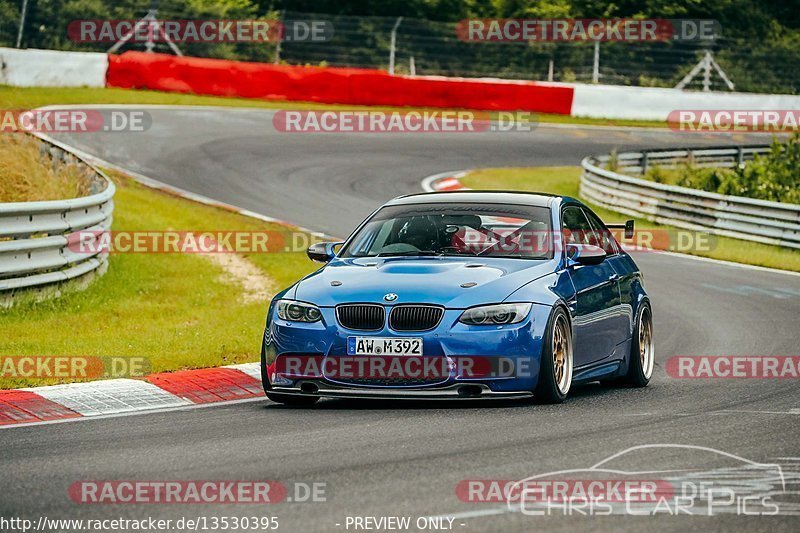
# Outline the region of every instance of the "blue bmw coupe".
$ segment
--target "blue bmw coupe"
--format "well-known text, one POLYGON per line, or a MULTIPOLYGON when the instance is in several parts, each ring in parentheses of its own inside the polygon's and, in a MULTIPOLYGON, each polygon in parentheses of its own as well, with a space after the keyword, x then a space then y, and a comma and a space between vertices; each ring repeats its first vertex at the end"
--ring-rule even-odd
MULTIPOLYGON (((277 295, 270 305, 263 342, 261 366, 264 390, 272 401, 292 405, 312 405, 321 397, 436 399, 531 398, 547 403, 562 403, 575 383, 593 381, 646 387, 653 372, 654 356, 652 313, 639 268, 618 243, 609 229, 588 207, 573 198, 542 194, 469 191, 410 195, 393 199, 370 215, 344 243, 317 243, 307 251, 310 258, 326 265, 277 295)), ((631 220, 625 226, 626 235, 633 232, 631 220)))

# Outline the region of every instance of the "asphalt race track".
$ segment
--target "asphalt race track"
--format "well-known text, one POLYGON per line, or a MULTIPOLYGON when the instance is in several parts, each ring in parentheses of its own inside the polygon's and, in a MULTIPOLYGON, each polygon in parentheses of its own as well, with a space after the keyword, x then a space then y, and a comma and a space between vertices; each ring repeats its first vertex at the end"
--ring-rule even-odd
MULTIPOLYGON (((563 406, 540 406, 529 403, 417 403, 326 400, 312 410, 295 410, 264 401, 4 430, 0 431, 1 515, 72 518, 218 516, 275 514, 284 531, 346 531, 346 516, 456 516, 452 528, 459 531, 622 530, 682 531, 691 528, 761 531, 796 531, 800 523, 797 491, 800 474, 800 393, 796 379, 674 379, 666 375, 663 364, 672 355, 797 355, 800 306, 800 276, 723 265, 671 255, 637 254, 654 307, 657 356, 653 382, 643 390, 607 388, 594 384, 577 389, 563 406), (535 517, 504 511, 503 504, 461 502, 455 492, 458 482, 467 479, 513 480, 550 472, 588 467, 630 447, 645 444, 687 444, 712 448, 760 463, 779 463, 785 475, 788 514, 770 517, 721 514, 712 519, 663 513, 656 518, 563 516, 535 517), (326 503, 282 503, 267 508, 211 506, 75 505, 66 493, 73 481, 107 479, 264 480, 326 484, 326 503)), ((418 191, 421 178, 444 171, 493 166, 576 165, 585 154, 637 148, 763 142, 764 138, 692 135, 661 131, 542 126, 528 133, 386 134, 285 134, 274 132, 269 112, 244 110, 160 110, 153 110, 153 127, 146 133, 85 134, 60 137, 76 147, 166 183, 329 234, 343 236, 380 203, 398 195, 418 191)), ((675 460, 711 468, 715 466, 689 451, 650 449, 625 457, 626 471, 652 470, 675 460)))

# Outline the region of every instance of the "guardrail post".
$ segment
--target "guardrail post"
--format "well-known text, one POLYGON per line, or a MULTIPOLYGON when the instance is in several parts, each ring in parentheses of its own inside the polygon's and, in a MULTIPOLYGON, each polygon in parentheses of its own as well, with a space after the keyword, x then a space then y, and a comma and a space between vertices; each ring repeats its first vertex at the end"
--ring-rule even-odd
POLYGON ((743 147, 738 145, 737 150, 737 165, 740 169, 744 167, 744 156, 743 147))
POLYGON ((648 167, 649 162, 648 159, 648 154, 647 150, 642 152, 641 163, 641 173, 642 175, 646 174, 648 167))

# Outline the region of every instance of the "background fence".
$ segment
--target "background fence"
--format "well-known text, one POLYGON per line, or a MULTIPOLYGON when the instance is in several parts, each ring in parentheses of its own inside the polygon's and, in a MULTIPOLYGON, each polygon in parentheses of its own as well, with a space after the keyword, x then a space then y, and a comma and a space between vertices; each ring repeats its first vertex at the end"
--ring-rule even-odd
MULTIPOLYGON (((107 253, 85 253, 68 244, 78 242, 76 232, 81 230, 98 231, 111 230, 115 186, 108 178, 92 168, 91 189, 92 195, 86 197, 55 201, 0 203, 0 294, 17 289, 44 286, 78 278, 93 273, 103 273, 107 267, 107 253)), ((89 165, 77 157, 52 144, 41 140, 41 153, 44 160, 54 165, 89 165)))
MULTIPOLYGON (((594 203, 621 213, 683 228, 704 230, 719 235, 800 249, 800 205, 789 204, 720 194, 653 182, 606 169, 612 156, 586 157, 582 162, 583 172, 580 185, 580 196, 594 203)), ((770 146, 750 146, 745 147, 705 148, 620 153, 615 156, 617 170, 628 173, 642 173, 654 165, 667 168, 676 167, 690 161, 697 166, 731 167, 752 159, 754 155, 769 152, 770 146)))
MULTIPOLYGON (((499 43, 463 42, 456 36, 456 24, 415 19, 403 18, 396 29, 395 72, 406 74, 415 74, 478 77, 485 76, 529 80, 567 82, 592 82, 594 67, 594 43, 533 43, 513 42, 499 43)), ((738 91, 796 93, 800 85, 800 72, 777 73, 773 66, 791 58, 789 53, 776 49, 766 57, 762 54, 753 55, 752 45, 740 39, 718 39, 712 43, 682 42, 603 42, 599 44, 598 82, 604 84, 673 87, 710 51, 735 84, 738 91)), ((335 36, 327 43, 282 43, 279 58, 291 64, 318 64, 322 62, 332 65, 383 68, 388 69, 392 29, 398 22, 398 17, 359 17, 285 12, 281 14, 286 20, 313 19, 330 21, 335 29, 335 36)), ((720 78, 714 75, 710 81, 712 90, 729 90, 720 78)), ((703 75, 694 78, 687 88, 701 88, 703 75)))
MULTIPOLYGON (((184 55, 293 64, 329 65, 389 69, 392 30, 396 27, 396 73, 478 77, 488 76, 515 79, 564 82, 591 82, 595 65, 593 43, 471 43, 460 41, 456 34, 456 22, 443 22, 411 18, 336 15, 279 11, 261 12, 220 6, 218 14, 209 7, 185 2, 161 1, 156 16, 161 19, 257 18, 279 18, 286 22, 297 20, 326 20, 334 25, 334 37, 323 43, 298 42, 266 43, 178 43, 184 55)), ((728 35, 724 26, 721 37, 711 42, 604 42, 599 44, 597 82, 604 84, 673 87, 710 51, 739 91, 796 94, 800 91, 800 69, 786 67, 800 64, 800 50, 797 46, 769 39, 749 40, 728 35)), ((80 8, 67 11, 57 9, 59 3, 30 0, 28 18, 22 37, 22 47, 104 52, 111 48, 110 43, 80 43, 71 41, 67 35, 67 26, 73 19, 140 19, 148 13, 148 2, 127 0, 79 4, 80 8)), ((0 10, 0 46, 14 46, 18 37, 19 15, 10 8, 0 10)), ((728 90, 722 80, 715 73, 710 80, 711 89, 728 90)), ((118 50, 144 50, 143 44, 129 43, 118 50)), ((155 52, 173 53, 165 43, 156 43, 155 52)), ((699 74, 687 88, 700 88, 704 77, 699 74)))

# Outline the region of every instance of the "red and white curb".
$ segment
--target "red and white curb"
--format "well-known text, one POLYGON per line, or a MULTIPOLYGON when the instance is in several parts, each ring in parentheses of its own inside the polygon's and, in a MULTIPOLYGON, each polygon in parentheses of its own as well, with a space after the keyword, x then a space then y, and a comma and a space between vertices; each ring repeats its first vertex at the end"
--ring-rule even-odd
POLYGON ((421 183, 422 189, 427 192, 439 192, 465 190, 469 189, 460 182, 460 179, 468 174, 469 170, 462 170, 458 171, 449 171, 437 174, 424 178, 421 183))
POLYGON ((151 374, 143 379, 116 379, 0 391, 0 428, 15 427, 84 418, 113 416, 141 412, 263 399, 264 395, 260 375, 260 363, 248 363, 222 367, 151 374))

